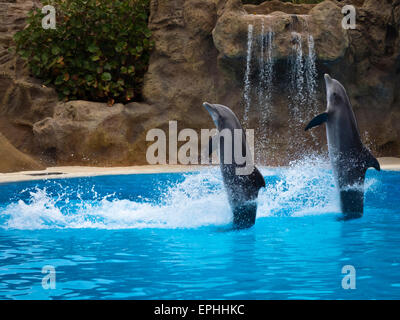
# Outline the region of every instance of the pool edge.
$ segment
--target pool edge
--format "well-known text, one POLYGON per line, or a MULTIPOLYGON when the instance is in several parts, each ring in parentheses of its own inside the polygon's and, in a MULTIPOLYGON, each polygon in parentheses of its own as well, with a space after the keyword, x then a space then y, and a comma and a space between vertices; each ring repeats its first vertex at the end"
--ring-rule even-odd
MULTIPOLYGON (((36 171, 27 171, 8 173, 0 173, 0 184, 28 181, 37 181, 51 179, 63 179, 85 177, 89 177, 113 175, 149 174, 162 173, 176 173, 191 172, 208 169, 219 166, 217 165, 137 165, 139 166, 117 167, 94 167, 76 166, 50 167, 44 170, 36 171)), ((378 158, 382 170, 387 171, 400 171, 400 158, 389 157, 385 158, 378 158)), ((262 168, 272 168, 274 167, 262 166, 262 168)))

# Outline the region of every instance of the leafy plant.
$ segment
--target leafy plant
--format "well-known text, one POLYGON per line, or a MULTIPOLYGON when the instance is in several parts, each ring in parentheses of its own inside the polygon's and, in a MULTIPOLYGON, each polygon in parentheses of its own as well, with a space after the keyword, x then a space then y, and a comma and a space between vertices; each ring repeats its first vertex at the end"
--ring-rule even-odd
POLYGON ((26 28, 15 34, 16 50, 26 60, 33 75, 43 80, 46 85, 54 85, 60 97, 65 100, 83 99, 97 101, 106 101, 110 104, 141 99, 141 91, 144 75, 148 67, 150 52, 154 44, 150 39, 151 33, 147 25, 149 9, 149 0, 56 0, 54 1, 42 1, 44 5, 49 4, 56 8, 56 29, 42 29, 42 22, 43 16, 40 9, 32 10, 28 16, 26 28))
MULTIPOLYGON (((297 4, 315 4, 321 2, 325 0, 279 0, 282 2, 291 2, 297 4)), ((243 4, 257 4, 257 5, 267 1, 272 1, 270 0, 242 0, 243 4)))

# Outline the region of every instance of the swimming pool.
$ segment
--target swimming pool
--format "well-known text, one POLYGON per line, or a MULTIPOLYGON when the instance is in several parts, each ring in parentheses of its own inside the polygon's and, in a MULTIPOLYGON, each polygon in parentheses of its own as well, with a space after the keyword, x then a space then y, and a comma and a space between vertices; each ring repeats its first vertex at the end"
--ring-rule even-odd
POLYGON ((261 169, 268 187, 260 192, 256 225, 248 230, 230 231, 229 225, 232 217, 223 187, 220 172, 217 168, 191 173, 157 174, 110 176, 13 183, 0 185, 0 299, 350 299, 400 299, 400 172, 367 172, 364 217, 358 220, 338 221, 339 207, 331 170, 318 164, 305 168, 303 163, 287 168, 261 169), (342 286, 342 268, 347 265, 355 266, 356 274, 356 289, 345 290, 342 286), (55 289, 45 289, 42 284, 44 266, 53 266, 55 271, 55 289))

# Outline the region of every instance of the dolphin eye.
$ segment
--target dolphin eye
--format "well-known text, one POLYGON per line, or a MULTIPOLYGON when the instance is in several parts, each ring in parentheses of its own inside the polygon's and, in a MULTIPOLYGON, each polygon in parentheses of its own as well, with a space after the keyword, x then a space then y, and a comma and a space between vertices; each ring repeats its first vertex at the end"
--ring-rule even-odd
POLYGON ((335 104, 340 103, 341 101, 341 99, 340 95, 335 92, 333 94, 333 99, 335 104))

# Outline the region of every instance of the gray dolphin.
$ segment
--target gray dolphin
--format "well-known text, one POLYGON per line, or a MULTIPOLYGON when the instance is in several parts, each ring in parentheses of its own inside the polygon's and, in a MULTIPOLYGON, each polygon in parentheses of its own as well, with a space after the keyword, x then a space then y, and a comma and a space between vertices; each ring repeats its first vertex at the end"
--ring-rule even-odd
POLYGON ((305 129, 306 131, 316 126, 326 123, 326 127, 329 155, 338 189, 340 194, 341 209, 345 219, 359 218, 363 216, 364 186, 365 175, 368 168, 373 167, 380 172, 380 166, 377 160, 362 143, 359 132, 355 116, 345 89, 340 82, 325 74, 325 80, 327 92, 327 111, 317 116, 309 123, 305 129))
MULTIPOLYGON (((246 152, 246 155, 249 156, 250 150, 246 142, 245 134, 236 115, 226 106, 215 104, 204 103, 203 105, 207 110, 211 116, 217 128, 219 133, 226 131, 230 132, 232 139, 227 141, 228 145, 225 145, 225 139, 223 135, 217 136, 219 144, 219 148, 220 166, 226 191, 227 191, 229 201, 233 214, 233 222, 234 228, 240 229, 252 227, 255 223, 257 207, 257 200, 259 189, 265 186, 265 180, 259 171, 252 163, 247 175, 238 175, 238 168, 243 168, 246 164, 238 164, 233 156, 235 153, 235 147, 239 149, 242 155, 246 152), (242 135, 241 141, 235 143, 234 135, 234 131, 239 129, 242 135), (230 148, 231 156, 228 158, 224 153, 230 148)), ((210 140, 210 154, 212 151, 211 144, 212 138, 210 140)))

